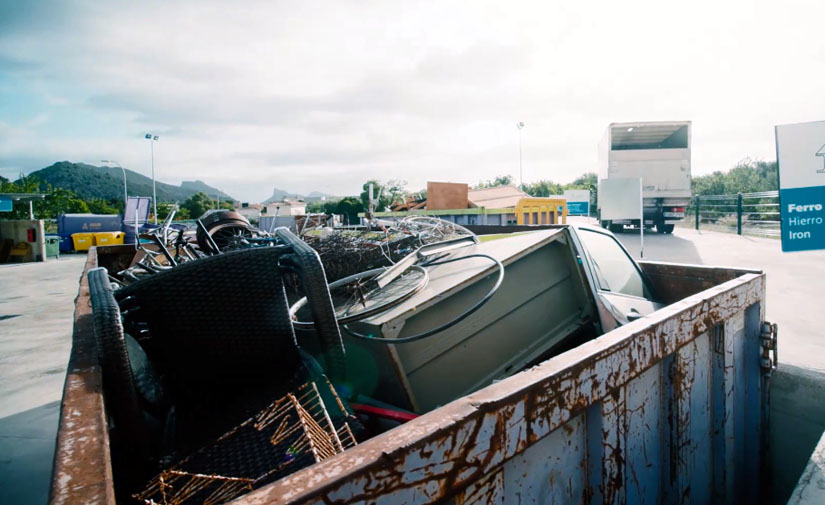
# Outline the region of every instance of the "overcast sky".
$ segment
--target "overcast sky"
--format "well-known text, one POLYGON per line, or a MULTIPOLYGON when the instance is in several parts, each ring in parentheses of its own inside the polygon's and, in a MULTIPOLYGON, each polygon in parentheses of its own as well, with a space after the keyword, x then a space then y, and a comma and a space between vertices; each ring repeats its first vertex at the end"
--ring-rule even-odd
POLYGON ((142 137, 147 131, 161 136, 154 149, 157 179, 170 183, 198 178, 248 202, 268 198, 274 186, 296 192, 357 193, 366 178, 407 180, 410 189, 423 188, 428 180, 472 183, 506 173, 518 176, 518 121, 523 121, 524 179, 568 182, 585 171, 596 171, 596 147, 609 122, 684 119, 693 120, 693 174, 727 169, 744 157, 775 159, 773 125, 825 119, 825 0, 701 1, 456 2, 280 1, 143 1, 135 2, 0 0, 0 174, 12 178, 62 160, 99 164, 100 159, 114 159, 132 170, 150 174, 150 145, 142 137))

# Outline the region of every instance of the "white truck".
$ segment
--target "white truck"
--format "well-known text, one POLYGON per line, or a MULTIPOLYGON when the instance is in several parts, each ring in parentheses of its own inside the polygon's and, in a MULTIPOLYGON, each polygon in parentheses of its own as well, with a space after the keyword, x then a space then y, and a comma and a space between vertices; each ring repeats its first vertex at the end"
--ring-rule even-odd
POLYGON ((642 178, 644 226, 656 226, 658 233, 672 233, 676 222, 685 218, 685 211, 691 199, 691 121, 664 121, 655 122, 613 123, 609 125, 599 146, 599 179, 598 202, 599 218, 601 225, 615 233, 621 233, 625 225, 640 226, 639 219, 623 219, 601 220, 602 203, 610 198, 621 197, 602 192, 602 181, 611 178, 642 178))

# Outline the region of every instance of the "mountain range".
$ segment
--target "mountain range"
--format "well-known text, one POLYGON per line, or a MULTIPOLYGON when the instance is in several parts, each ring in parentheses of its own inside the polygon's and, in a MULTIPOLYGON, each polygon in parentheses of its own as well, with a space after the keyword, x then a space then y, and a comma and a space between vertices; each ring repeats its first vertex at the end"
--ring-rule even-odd
POLYGON ((299 200, 307 202, 311 202, 325 200, 327 201, 340 199, 340 197, 336 197, 317 191, 313 191, 307 195, 303 195, 276 188, 273 189, 273 194, 263 202, 265 204, 282 201, 286 198, 292 200, 299 200))
MULTIPOLYGON (((41 180, 41 190, 45 190, 47 185, 68 189, 85 199, 100 198, 111 200, 123 198, 123 176, 120 167, 98 166, 81 163, 74 163, 67 161, 62 161, 28 174, 41 180)), ((214 198, 218 197, 227 200, 236 200, 229 195, 199 180, 184 181, 178 186, 156 181, 156 189, 158 201, 181 202, 196 193, 202 192, 214 198)), ((126 182, 129 196, 152 196, 152 179, 126 168, 126 182)))

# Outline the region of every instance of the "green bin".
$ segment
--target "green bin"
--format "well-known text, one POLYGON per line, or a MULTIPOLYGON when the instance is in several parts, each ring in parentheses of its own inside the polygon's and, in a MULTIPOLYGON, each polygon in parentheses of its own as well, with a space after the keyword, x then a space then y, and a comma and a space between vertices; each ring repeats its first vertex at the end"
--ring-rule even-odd
POLYGON ((59 253, 60 235, 46 235, 44 239, 45 239, 45 251, 46 257, 52 257, 59 258, 59 253))

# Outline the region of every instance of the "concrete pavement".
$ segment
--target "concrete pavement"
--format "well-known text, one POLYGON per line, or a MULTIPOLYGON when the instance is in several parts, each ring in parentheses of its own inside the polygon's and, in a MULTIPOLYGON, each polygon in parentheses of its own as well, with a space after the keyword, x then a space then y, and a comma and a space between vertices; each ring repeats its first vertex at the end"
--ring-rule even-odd
POLYGON ((79 279, 85 262, 85 255, 71 255, 47 262, 0 266, 0 503, 47 503, 60 402, 71 345, 72 320, 79 279))

